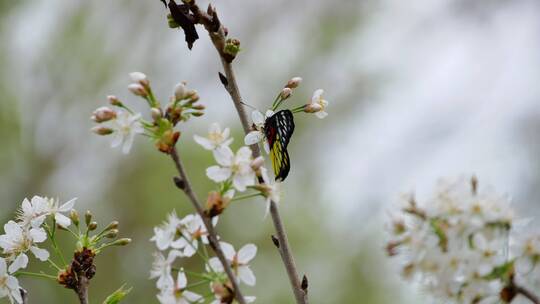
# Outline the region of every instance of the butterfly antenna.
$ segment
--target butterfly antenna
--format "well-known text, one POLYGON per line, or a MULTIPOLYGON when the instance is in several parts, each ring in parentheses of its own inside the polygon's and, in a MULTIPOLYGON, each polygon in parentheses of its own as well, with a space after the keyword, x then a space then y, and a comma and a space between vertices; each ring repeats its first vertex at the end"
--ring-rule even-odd
POLYGON ((256 108, 250 105, 243 102, 239 102, 243 105, 246 106, 255 110, 258 110, 256 108))

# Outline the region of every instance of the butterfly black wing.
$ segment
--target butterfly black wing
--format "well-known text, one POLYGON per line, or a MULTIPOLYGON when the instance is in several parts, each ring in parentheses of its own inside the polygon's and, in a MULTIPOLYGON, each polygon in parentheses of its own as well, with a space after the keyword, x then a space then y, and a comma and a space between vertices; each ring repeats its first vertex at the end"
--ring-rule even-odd
POLYGON ((272 161, 276 181, 283 181, 288 175, 290 168, 290 162, 289 155, 287 151, 287 147, 294 130, 294 121, 292 112, 289 110, 281 110, 270 117, 266 119, 264 130, 270 149, 270 154, 272 161))

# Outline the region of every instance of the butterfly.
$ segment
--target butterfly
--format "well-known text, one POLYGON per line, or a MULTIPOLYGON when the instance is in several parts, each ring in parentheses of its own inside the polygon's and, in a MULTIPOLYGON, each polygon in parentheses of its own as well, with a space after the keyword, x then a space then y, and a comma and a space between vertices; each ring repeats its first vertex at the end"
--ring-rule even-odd
POLYGON ((295 126, 292 112, 290 110, 286 109, 277 112, 265 120, 264 129, 264 133, 270 149, 270 156, 271 158, 276 181, 283 181, 287 177, 290 170, 290 160, 287 147, 294 130, 295 126))

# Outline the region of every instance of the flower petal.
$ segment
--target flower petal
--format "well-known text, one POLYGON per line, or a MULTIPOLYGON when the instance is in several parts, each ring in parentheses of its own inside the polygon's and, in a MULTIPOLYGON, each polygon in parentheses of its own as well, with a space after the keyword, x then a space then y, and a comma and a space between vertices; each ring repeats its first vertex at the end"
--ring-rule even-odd
POLYGON ((42 261, 46 261, 49 257, 50 256, 48 251, 44 249, 39 248, 35 246, 31 246, 30 249, 30 250, 34 255, 37 258, 42 261))
POLYGON ((222 248, 222 250, 227 260, 231 261, 233 260, 236 253, 233 246, 231 244, 224 242, 220 242, 220 244, 222 248))
POLYGON ((320 112, 316 112, 315 115, 317 117, 320 119, 324 119, 328 114, 327 112, 323 111, 318 111, 320 112))
POLYGON ((76 198, 72 198, 72 199, 68 201, 61 206, 59 207, 58 211, 63 212, 67 212, 72 210, 70 209, 73 209, 75 202, 78 199, 76 198))
POLYGON ((55 213, 55 220, 58 225, 62 227, 66 228, 71 225, 71 219, 60 213, 55 213))
POLYGON ((12 273, 16 272, 17 270, 26 268, 28 263, 28 257, 26 254, 22 253, 20 254, 19 254, 11 264, 8 269, 9 272, 12 273))
POLYGON ((231 149, 227 146, 223 146, 216 149, 213 152, 214 157, 216 160, 216 162, 222 166, 228 167, 232 165, 234 159, 234 155, 231 149))
POLYGON ((218 166, 213 166, 208 168, 207 167, 206 173, 209 178, 216 182, 221 182, 226 180, 230 177, 231 173, 232 173, 230 168, 222 168, 218 166))
POLYGON ((238 275, 239 279, 249 286, 254 286, 256 283, 256 278, 254 274, 248 266, 240 266, 238 269, 238 275))
POLYGON ((252 120, 255 125, 263 125, 265 121, 265 119, 262 113, 256 110, 252 112, 252 120))
POLYGON ((244 143, 247 145, 251 145, 256 144, 263 140, 264 136, 260 131, 251 131, 246 135, 244 139, 244 143))
POLYGON ((246 264, 255 257, 255 256, 257 252, 257 247, 253 244, 248 244, 244 246, 238 251, 237 257, 238 261, 238 262, 242 264, 246 264))
POLYGON ((195 142, 202 146, 204 149, 209 150, 213 150, 215 147, 212 142, 208 139, 204 137, 198 135, 194 135, 193 139, 194 137, 195 142))
POLYGON ((216 272, 223 272, 224 270, 223 266, 217 257, 213 257, 208 260, 208 266, 210 269, 208 270, 212 270, 216 272))
POLYGON ((47 236, 46 232, 41 228, 33 228, 29 230, 29 235, 33 242, 36 243, 40 243, 46 240, 47 236))
POLYGON ((183 270, 182 270, 178 272, 177 280, 176 285, 176 286, 178 289, 182 289, 186 287, 187 285, 187 278, 183 270))

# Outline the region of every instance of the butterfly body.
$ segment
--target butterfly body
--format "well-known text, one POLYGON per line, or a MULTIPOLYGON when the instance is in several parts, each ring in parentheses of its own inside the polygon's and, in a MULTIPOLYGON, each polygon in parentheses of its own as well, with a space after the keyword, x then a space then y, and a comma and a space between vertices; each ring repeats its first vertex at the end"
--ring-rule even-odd
POLYGON ((270 149, 270 156, 271 158, 276 181, 283 181, 288 175, 290 168, 290 160, 287 147, 295 128, 293 114, 290 110, 286 109, 277 112, 266 119, 264 127, 264 133, 270 149))

